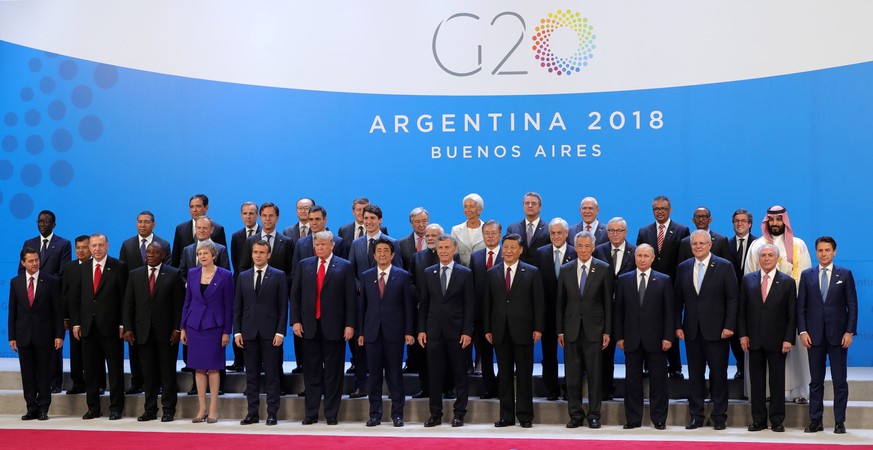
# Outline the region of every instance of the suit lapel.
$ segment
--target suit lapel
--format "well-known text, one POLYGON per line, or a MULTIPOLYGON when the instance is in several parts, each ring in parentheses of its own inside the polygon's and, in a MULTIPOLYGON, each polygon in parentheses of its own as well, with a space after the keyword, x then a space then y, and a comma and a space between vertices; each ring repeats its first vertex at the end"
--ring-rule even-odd
POLYGON ((216 266, 216 271, 214 275, 212 280, 207 287, 203 295, 204 300, 208 296, 212 294, 216 290, 217 290, 222 281, 219 275, 216 266))
POLYGON ((839 269, 834 265, 833 271, 828 289, 827 297, 823 299, 826 304, 833 295, 834 290, 835 291, 837 286, 841 280, 841 269, 839 269))

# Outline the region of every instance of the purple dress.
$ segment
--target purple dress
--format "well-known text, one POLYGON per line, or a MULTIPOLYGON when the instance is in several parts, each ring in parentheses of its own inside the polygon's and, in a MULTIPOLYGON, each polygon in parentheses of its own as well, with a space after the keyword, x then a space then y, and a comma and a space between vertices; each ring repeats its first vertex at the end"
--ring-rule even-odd
POLYGON ((232 274, 227 270, 217 266, 212 281, 207 285, 198 284, 201 277, 202 267, 196 267, 189 270, 185 301, 182 312, 181 329, 186 331, 188 342, 188 354, 187 367, 199 370, 220 370, 225 368, 226 360, 225 348, 221 346, 222 334, 231 334, 234 294, 232 274))

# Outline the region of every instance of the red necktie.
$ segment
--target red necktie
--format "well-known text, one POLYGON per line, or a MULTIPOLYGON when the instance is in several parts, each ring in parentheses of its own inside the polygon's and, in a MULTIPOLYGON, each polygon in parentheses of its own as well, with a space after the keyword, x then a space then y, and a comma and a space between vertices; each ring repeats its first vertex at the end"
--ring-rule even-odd
POLYGON ((35 294, 34 279, 31 275, 30 280, 27 289, 27 295, 29 302, 29 306, 32 307, 33 305, 35 294))
POLYGON ((761 285, 761 293, 763 302, 766 302, 767 294, 767 290, 769 279, 769 274, 765 274, 764 277, 763 281, 761 285))
POLYGON ((153 296, 155 284, 155 275, 156 269, 157 268, 153 267, 151 269, 151 273, 149 277, 149 290, 150 296, 153 296))
POLYGON ((486 269, 490 269, 493 265, 493 250, 489 250, 488 255, 488 259, 486 263, 486 269))
POLYGON ((379 279, 378 284, 380 299, 384 296, 385 280, 385 272, 381 272, 380 275, 379 279))
POLYGON ((97 263, 95 267, 93 281, 93 286, 94 292, 96 295, 102 275, 102 271, 99 263, 97 263))
POLYGON ((416 239, 417 239, 417 243, 416 247, 417 251, 421 251, 422 249, 422 243, 423 239, 422 238, 417 236, 416 239))
POLYGON ((592 225, 588 224, 586 226, 586 231, 589 232, 591 231, 591 226, 592 225))
POLYGON ((511 286, 511 268, 507 266, 506 270, 505 285, 507 295, 509 294, 511 286))
POLYGON ((664 241, 665 236, 664 235, 664 231, 665 227, 662 223, 661 225, 660 223, 657 238, 657 246, 659 254, 661 252, 664 241))
POLYGON ((322 259, 317 274, 317 280, 316 303, 316 319, 320 319, 321 313, 320 295, 322 290, 324 280, 326 271, 325 264, 326 266, 326 260, 322 259))

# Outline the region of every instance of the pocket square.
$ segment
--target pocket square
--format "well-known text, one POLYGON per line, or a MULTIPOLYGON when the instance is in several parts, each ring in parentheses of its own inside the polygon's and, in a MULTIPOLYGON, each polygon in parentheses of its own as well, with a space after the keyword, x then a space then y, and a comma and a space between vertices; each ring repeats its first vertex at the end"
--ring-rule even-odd
POLYGON ((838 280, 836 284, 838 285, 843 283, 843 282, 841 279, 839 282, 838 280))

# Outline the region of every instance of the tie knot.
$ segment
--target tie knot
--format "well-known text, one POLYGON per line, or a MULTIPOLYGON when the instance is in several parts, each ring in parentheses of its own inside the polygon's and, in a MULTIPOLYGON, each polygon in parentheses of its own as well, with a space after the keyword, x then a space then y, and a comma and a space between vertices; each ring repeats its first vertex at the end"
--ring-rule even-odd
POLYGON ((380 273, 380 276, 384 278, 386 274, 387 273, 383 271, 383 272, 380 273))
POLYGON ((827 268, 822 268, 821 270, 823 274, 826 274, 828 270, 827 268))
POLYGON ((446 266, 442 266, 441 269, 444 274, 448 269, 450 267, 446 266))
POLYGON ((663 230, 665 227, 665 225, 663 224, 659 224, 659 230, 663 230))
POLYGON ((506 273, 509 274, 510 274, 511 270, 511 267, 507 267, 506 269, 506 273))
POLYGON ((493 256, 493 252, 494 254, 493 250, 489 250, 488 254, 490 255, 488 256, 493 256))
POLYGON ((34 281, 34 277, 33 276, 29 277, 30 284, 31 283, 35 282, 34 281))
POLYGON ((156 267, 151 267, 150 269, 152 273, 153 275, 154 273, 157 269, 156 267))
POLYGON ((101 266, 101 264, 100 263, 96 263, 96 268, 99 270, 101 266))
POLYGON ((258 275, 261 275, 263 271, 264 270, 258 270, 256 271, 258 275))
POLYGON ((324 265, 326 264, 326 260, 325 259, 321 259, 321 264, 324 265))
POLYGON ((141 241, 144 245, 147 241, 147 239, 143 238, 142 240, 141 238, 141 241))
POLYGON ((643 279, 645 279, 646 275, 646 273, 641 273, 640 276, 643 279))

